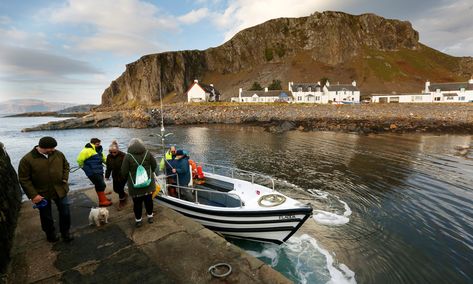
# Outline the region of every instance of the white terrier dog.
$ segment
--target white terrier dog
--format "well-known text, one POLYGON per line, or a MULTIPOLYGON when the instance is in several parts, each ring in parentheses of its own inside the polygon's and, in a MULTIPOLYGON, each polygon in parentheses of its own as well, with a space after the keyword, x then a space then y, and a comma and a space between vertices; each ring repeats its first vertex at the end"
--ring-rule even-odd
POLYGON ((91 208, 91 210, 89 216, 89 225, 93 225, 95 222, 95 224, 98 228, 101 224, 102 223, 108 223, 109 212, 107 208, 99 207, 101 208, 91 208))

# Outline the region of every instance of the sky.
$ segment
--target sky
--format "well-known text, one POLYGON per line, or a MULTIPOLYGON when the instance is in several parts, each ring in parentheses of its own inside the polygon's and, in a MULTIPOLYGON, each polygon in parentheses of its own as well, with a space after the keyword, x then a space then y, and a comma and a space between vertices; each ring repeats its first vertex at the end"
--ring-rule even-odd
POLYGON ((240 30, 280 17, 300 17, 327 10, 340 11, 352 14, 374 13, 383 17, 409 21, 420 34, 420 42, 453 56, 473 56, 473 0, 314 0, 229 0, 176 0, 172 1, 142 0, 0 0, 0 102, 12 99, 39 99, 54 102, 64 102, 80 104, 100 103, 101 95, 111 82, 124 72, 126 65, 147 54, 168 51, 202 49, 218 46, 228 40, 240 30))

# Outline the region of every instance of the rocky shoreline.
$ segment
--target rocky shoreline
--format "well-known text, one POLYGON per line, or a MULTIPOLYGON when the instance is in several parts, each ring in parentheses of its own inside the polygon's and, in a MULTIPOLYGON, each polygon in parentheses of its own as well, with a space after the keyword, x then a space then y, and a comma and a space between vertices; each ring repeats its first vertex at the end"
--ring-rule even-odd
MULTIPOLYGON (((194 104, 178 103, 163 106, 165 125, 219 124, 249 124, 263 126, 268 131, 278 133, 291 130, 308 131, 335 131, 365 133, 372 133, 393 132, 397 133, 412 132, 432 132, 473 134, 473 104, 382 104, 360 105, 321 105, 289 104, 256 104, 216 103, 194 104)), ((159 127, 161 119, 160 109, 151 107, 145 108, 138 108, 133 110, 106 108, 101 108, 99 112, 93 112, 83 117, 53 122, 21 130, 28 131, 69 129, 80 128, 96 128, 111 127, 138 128, 159 127)))

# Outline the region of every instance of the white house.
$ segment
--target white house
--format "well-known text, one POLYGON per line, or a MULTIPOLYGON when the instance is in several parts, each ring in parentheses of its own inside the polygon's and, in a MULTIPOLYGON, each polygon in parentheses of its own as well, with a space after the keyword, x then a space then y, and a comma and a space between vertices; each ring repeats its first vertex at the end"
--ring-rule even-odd
POLYGON ((255 102, 253 103, 262 102, 279 102, 286 101, 288 102, 292 100, 292 97, 285 92, 281 90, 268 90, 268 88, 265 88, 264 91, 243 91, 242 88, 239 88, 239 97, 232 97, 231 100, 233 102, 255 102))
POLYGON ((432 102, 431 95, 427 93, 415 93, 413 94, 372 94, 371 97, 371 102, 374 103, 430 103, 432 102))
POLYGON ((324 96, 323 89, 320 82, 314 83, 300 83, 288 82, 288 89, 292 94, 295 103, 312 103, 325 104, 329 102, 326 96, 324 96))
POLYGON ((431 84, 428 80, 425 84, 424 92, 430 95, 433 102, 473 102, 473 77, 466 82, 446 83, 433 83, 431 84))
POLYGON ((360 92, 357 86, 356 81, 354 81, 350 84, 341 84, 331 85, 328 80, 323 88, 324 95, 328 96, 327 97, 329 102, 338 103, 360 103, 360 92))
POLYGON ((193 84, 190 87, 187 92, 186 91, 187 95, 188 102, 209 102, 219 101, 220 97, 220 92, 215 88, 214 88, 213 84, 208 85, 201 83, 198 82, 198 80, 194 80, 193 84))
POLYGON ((352 84, 341 84, 331 85, 328 80, 322 88, 320 82, 314 83, 299 83, 289 82, 289 89, 292 93, 295 103, 316 103, 320 104, 335 103, 360 103, 360 92, 356 85, 356 81, 353 81, 352 84))

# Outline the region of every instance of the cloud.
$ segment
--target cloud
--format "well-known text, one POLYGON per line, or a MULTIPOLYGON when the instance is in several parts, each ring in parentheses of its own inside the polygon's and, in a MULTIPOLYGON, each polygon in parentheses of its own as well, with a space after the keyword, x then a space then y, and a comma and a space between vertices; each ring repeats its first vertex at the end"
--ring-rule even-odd
POLYGON ((33 46, 38 49, 46 49, 50 47, 50 45, 44 33, 33 33, 20 30, 14 27, 8 27, 4 29, 0 28, 0 38, 2 38, 2 43, 7 43, 10 45, 21 47, 28 47, 33 46))
POLYGON ((5 25, 11 23, 11 19, 7 16, 0 16, 0 25, 5 25))
MULTIPOLYGON (((275 0, 256 1, 250 0, 239 0, 230 3, 228 7, 223 12, 217 13, 219 16, 214 19, 214 23, 220 28, 225 30, 225 40, 228 40, 241 30, 264 22, 271 19, 282 17, 295 17, 308 16, 316 11, 320 11, 328 7, 326 1, 318 0, 301 0, 297 1, 275 0)), ((336 6, 335 4, 331 4, 332 8, 336 6)))
POLYGON ((206 8, 201 8, 199 9, 190 11, 190 12, 186 14, 179 17, 178 18, 179 21, 185 24, 192 24, 196 23, 209 16, 210 14, 209 10, 206 8))
POLYGON ((473 56, 473 36, 471 28, 473 25, 473 3, 469 0, 458 0, 456 1, 451 1, 441 6, 437 6, 426 11, 417 20, 413 21, 413 25, 419 30, 421 41, 440 50, 449 54, 460 56, 473 56))
POLYGON ((88 32, 86 35, 81 37, 74 43, 79 49, 89 51, 110 51, 117 54, 124 54, 129 55, 146 53, 147 52, 157 52, 160 47, 158 36, 160 32, 178 29, 176 21, 173 17, 167 15, 159 9, 153 4, 137 0, 103 0, 99 1, 91 0, 69 0, 62 6, 49 8, 41 12, 42 15, 47 17, 52 22, 56 24, 65 24, 78 25, 88 32))

